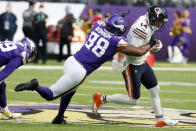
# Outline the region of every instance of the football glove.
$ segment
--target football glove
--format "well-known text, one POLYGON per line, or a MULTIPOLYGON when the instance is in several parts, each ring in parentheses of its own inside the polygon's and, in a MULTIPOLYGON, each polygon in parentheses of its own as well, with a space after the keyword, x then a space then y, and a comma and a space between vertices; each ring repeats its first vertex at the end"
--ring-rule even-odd
POLYGON ((123 72, 125 70, 128 65, 126 62, 127 61, 120 62, 116 59, 115 58, 112 62, 112 69, 117 72, 123 72))
POLYGON ((161 50, 163 46, 162 42, 159 40, 158 39, 158 43, 154 46, 156 47, 150 51, 154 52, 157 52, 161 50))
POLYGON ((156 39, 154 33, 151 37, 151 38, 148 44, 150 44, 151 48, 158 43, 158 40, 156 39))

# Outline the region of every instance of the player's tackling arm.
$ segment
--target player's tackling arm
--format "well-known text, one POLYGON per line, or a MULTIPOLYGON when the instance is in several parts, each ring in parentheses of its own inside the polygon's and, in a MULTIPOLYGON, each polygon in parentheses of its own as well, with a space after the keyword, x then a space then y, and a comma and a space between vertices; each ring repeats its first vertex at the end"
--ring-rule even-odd
POLYGON ((118 52, 121 52, 127 55, 140 56, 141 56, 147 53, 151 48, 150 44, 146 44, 138 47, 132 46, 134 45, 130 45, 119 47, 117 49, 118 52))
POLYGON ((149 42, 149 43, 146 44, 138 47, 132 46, 134 45, 121 46, 117 47, 117 52, 121 52, 127 55, 140 56, 144 55, 145 54, 149 51, 151 51, 149 50, 155 46, 153 45, 156 45, 158 43, 155 37, 153 36, 152 36, 149 42))

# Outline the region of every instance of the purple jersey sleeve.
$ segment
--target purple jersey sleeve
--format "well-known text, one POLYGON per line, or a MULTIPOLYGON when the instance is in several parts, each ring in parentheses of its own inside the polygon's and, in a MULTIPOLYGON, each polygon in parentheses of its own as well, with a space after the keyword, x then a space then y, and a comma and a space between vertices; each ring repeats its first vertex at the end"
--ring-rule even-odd
POLYGON ((5 67, 0 73, 0 82, 4 81, 4 79, 8 77, 12 72, 20 66, 22 65, 22 61, 21 57, 17 57, 12 59, 11 59, 5 67))
POLYGON ((23 64, 22 59, 21 53, 23 50, 22 46, 21 46, 17 44, 12 41, 3 41, 5 42, 0 42, 0 67, 4 66, 5 64, 5 68, 1 70, 0 75, 0 82, 3 81, 4 81, 4 79, 8 77, 14 70, 23 64))
POLYGON ((22 50, 23 52, 23 48, 22 46, 11 41, 6 41, 4 42, 0 42, 0 67, 2 67, 2 66, 7 64, 8 62, 9 64, 9 61, 16 57, 22 57, 21 54, 22 50))
POLYGON ((127 43, 126 39, 125 39, 121 37, 117 37, 112 35, 104 29, 105 25, 106 24, 102 21, 97 21, 99 22, 95 22, 92 27, 92 31, 89 34, 86 41, 87 41, 85 44, 74 56, 83 66, 87 71, 87 75, 88 75, 93 71, 100 67, 103 63, 109 60, 112 60, 113 56, 116 52, 116 48, 123 45, 126 45, 127 43))

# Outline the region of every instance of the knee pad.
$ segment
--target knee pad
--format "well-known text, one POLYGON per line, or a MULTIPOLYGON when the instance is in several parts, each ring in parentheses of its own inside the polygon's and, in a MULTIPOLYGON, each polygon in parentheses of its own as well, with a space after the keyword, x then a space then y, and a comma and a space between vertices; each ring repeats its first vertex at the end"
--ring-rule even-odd
POLYGON ((154 97, 158 95, 159 93, 160 88, 159 85, 156 86, 150 89, 149 90, 151 97, 154 97))

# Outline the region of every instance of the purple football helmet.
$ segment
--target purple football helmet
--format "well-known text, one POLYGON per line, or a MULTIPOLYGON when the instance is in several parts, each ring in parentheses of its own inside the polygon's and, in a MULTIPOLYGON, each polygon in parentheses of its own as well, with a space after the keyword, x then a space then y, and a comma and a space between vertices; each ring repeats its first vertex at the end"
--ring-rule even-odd
POLYGON ((24 52, 26 52, 25 61, 27 62, 31 62, 35 57, 37 53, 37 48, 35 43, 30 39, 26 37, 27 38, 23 38, 21 41, 22 45, 23 43, 24 48, 24 52))
POLYGON ((114 15, 113 15, 107 19, 106 24, 106 25, 105 29, 109 32, 116 36, 122 36, 125 32, 126 31, 125 26, 124 17, 120 15, 116 15, 118 14, 114 15))

